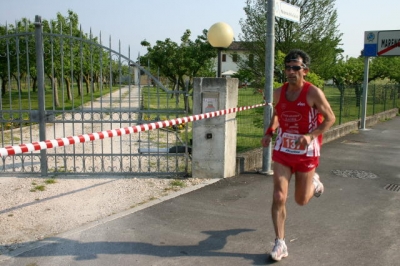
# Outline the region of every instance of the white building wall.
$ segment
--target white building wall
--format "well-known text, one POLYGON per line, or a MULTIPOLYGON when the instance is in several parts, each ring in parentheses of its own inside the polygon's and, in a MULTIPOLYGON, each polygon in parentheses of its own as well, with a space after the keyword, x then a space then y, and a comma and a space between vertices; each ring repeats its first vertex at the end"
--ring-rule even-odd
MULTIPOLYGON (((226 60, 225 62, 221 62, 221 73, 228 71, 228 70, 237 71, 239 70, 239 65, 238 67, 237 62, 233 62, 233 58, 232 56, 233 52, 227 51, 222 51, 222 55, 226 54, 226 60)), ((217 73, 218 59, 219 58, 215 58, 214 62, 214 69, 217 73)), ((239 56, 243 56, 244 53, 239 51, 234 53, 238 54, 239 56)))

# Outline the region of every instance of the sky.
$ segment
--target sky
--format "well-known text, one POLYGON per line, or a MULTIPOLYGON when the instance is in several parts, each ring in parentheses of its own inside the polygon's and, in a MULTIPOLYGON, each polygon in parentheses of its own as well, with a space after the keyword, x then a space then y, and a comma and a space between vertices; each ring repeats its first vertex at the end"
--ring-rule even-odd
MULTIPOLYGON (((0 0, 0 25, 12 24, 24 17, 34 21, 36 15, 42 16, 42 20, 50 20, 55 19, 58 12, 66 17, 69 9, 78 15, 82 30, 87 33, 91 30, 94 36, 101 36, 103 45, 109 46, 111 36, 111 49, 119 51, 119 43, 122 51, 126 56, 129 48, 131 57, 136 57, 140 52, 141 56, 147 52, 146 48, 140 45, 140 41, 147 40, 153 46, 158 39, 163 41, 167 38, 180 44, 180 38, 187 28, 191 31, 193 39, 202 34, 203 29, 209 29, 215 22, 225 22, 232 27, 235 40, 239 40, 241 29, 239 21, 245 18, 244 8, 246 0, 122 0, 106 1, 96 0, 0 0)), ((364 32, 375 30, 400 30, 400 21, 398 13, 400 9, 400 0, 336 0, 335 4, 338 14, 339 31, 343 34, 341 47, 344 51, 344 56, 353 57, 359 56, 364 44, 364 32)))

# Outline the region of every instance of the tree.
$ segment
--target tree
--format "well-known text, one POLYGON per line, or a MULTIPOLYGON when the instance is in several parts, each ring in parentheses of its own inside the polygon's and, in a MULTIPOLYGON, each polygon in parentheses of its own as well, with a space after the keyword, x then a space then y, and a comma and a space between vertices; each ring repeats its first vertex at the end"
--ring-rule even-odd
MULTIPOLYGON (((130 73, 127 64, 123 66, 119 57, 119 61, 113 59, 113 54, 109 48, 109 53, 99 45, 97 37, 92 37, 92 33, 86 35, 79 26, 78 15, 69 9, 66 17, 58 12, 55 20, 42 20, 44 53, 44 67, 45 75, 50 79, 54 97, 52 104, 56 107, 60 106, 59 93, 58 88, 62 86, 65 90, 66 100, 70 100, 74 97, 72 87, 75 80, 77 84, 79 97, 83 95, 83 83, 86 83, 86 94, 95 92, 95 83, 99 84, 109 79, 115 82, 118 77, 130 73)), ((35 40, 34 36, 35 26, 30 20, 24 18, 12 25, 0 26, 0 61, 1 96, 5 95, 7 87, 12 88, 11 83, 13 79, 17 82, 17 90, 21 91, 21 80, 26 78, 34 93, 36 89, 37 73, 35 52, 35 40)))
POLYGON ((95 89, 94 84, 99 81, 101 75, 100 70, 106 67, 112 59, 97 45, 98 41, 98 37, 93 37, 92 34, 84 34, 79 26, 79 20, 78 15, 69 9, 67 16, 63 16, 61 13, 57 13, 57 19, 49 21, 43 20, 43 31, 50 34, 44 35, 45 57, 45 73, 51 81, 54 97, 53 102, 56 107, 60 106, 58 95, 58 85, 65 85, 67 99, 71 101, 73 97, 72 84, 74 80, 77 82, 79 96, 83 96, 83 81, 86 86, 86 94, 93 93, 95 89))
POLYGON ((66 86, 66 95, 68 100, 72 100, 72 91, 71 86, 73 77, 82 73, 80 65, 74 58, 79 58, 79 53, 87 52, 88 48, 81 49, 80 42, 78 44, 73 41, 72 37, 78 37, 82 39, 86 37, 78 27, 79 23, 78 15, 72 11, 68 9, 68 15, 64 17, 61 13, 57 13, 57 19, 49 21, 45 20, 42 21, 44 32, 48 32, 52 35, 45 35, 44 38, 45 51, 49 51, 45 55, 45 72, 51 81, 54 96, 53 103, 57 108, 60 104, 58 97, 58 85, 64 81, 66 86), (60 37, 57 37, 53 34, 59 34, 60 37), (70 73, 70 75, 65 75, 62 73, 70 73))
MULTIPOLYGON (((201 74, 208 74, 212 73, 210 70, 212 66, 212 59, 216 57, 216 51, 207 41, 207 31, 203 30, 203 35, 198 36, 195 41, 190 40, 191 32, 187 29, 181 38, 181 44, 177 44, 168 38, 163 41, 158 40, 154 46, 152 47, 150 43, 145 40, 141 42, 141 45, 147 47, 147 54, 140 57, 140 61, 143 62, 149 63, 150 67, 154 71, 158 70, 162 76, 166 77, 179 91, 180 88, 184 89, 186 85, 185 82, 185 76, 189 81, 189 90, 192 88, 193 78, 201 74)), ((186 97, 185 98, 185 108, 190 109, 186 97)))
POLYGON ((4 38, 0 38, 0 50, 3 52, 0 56, 0 78, 2 82, 1 94, 4 96, 6 92, 6 86, 11 83, 11 79, 14 78, 17 84, 18 91, 21 91, 21 79, 29 75, 28 67, 32 61, 32 57, 28 61, 29 55, 23 51, 34 49, 34 43, 30 37, 31 36, 25 36, 17 37, 12 34, 18 34, 22 32, 33 32, 34 27, 28 19, 24 18, 13 25, 0 26, 0 36, 4 38))
MULTIPOLYGON (((339 60, 335 66, 332 71, 332 78, 334 83, 338 86, 344 85, 348 85, 353 86, 362 84, 364 79, 364 57, 360 57, 356 58, 351 57, 346 60, 339 60)), ((368 78, 368 82, 380 79, 389 79, 394 81, 399 82, 399 75, 398 68, 400 68, 400 57, 386 57, 382 56, 380 57, 373 57, 368 60, 370 60, 368 78)))
POLYGON ((388 65, 387 65, 389 77, 392 80, 398 83, 400 83, 400 70, 399 72, 400 66, 400 57, 391 57, 391 59, 388 65))
MULTIPOLYGON (((8 42, 6 38, 0 38, 0 48, 3 52, 0 57, 0 70, 1 90, 1 96, 4 96, 6 93, 6 88, 8 81, 9 83, 8 72, 8 63, 7 65, 8 60, 6 54, 8 42), (5 55, 2 54, 4 53, 5 55)), ((0 36, 3 36, 9 33, 8 32, 7 26, 0 26, 0 36)))
POLYGON ((362 57, 356 58, 352 57, 346 60, 339 60, 334 68, 332 73, 332 77, 333 81, 338 87, 343 85, 353 85, 362 84, 363 80, 364 59, 362 57))
MULTIPOLYGON (((299 24, 288 20, 277 18, 275 20, 275 45, 276 55, 279 51, 285 54, 294 48, 303 49, 309 54, 312 60, 310 69, 324 79, 329 79, 332 74, 332 68, 341 57, 343 51, 340 47, 341 38, 342 34, 338 32, 337 13, 334 7, 335 0, 291 0, 290 3, 300 7, 301 13, 301 20, 299 24)), ((246 18, 239 21, 242 29, 242 33, 239 37, 249 54, 253 54, 254 60, 242 59, 239 62, 239 66, 253 72, 255 77, 263 77, 265 72, 265 56, 266 26, 267 22, 266 17, 266 0, 247 0, 245 8, 246 18)), ((282 66, 282 62, 276 60, 276 67, 282 66)))

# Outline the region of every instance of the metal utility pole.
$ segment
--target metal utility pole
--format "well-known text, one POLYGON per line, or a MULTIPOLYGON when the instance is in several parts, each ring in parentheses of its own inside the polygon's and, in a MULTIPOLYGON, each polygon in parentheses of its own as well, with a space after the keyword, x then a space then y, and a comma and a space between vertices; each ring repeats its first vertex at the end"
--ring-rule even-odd
MULTIPOLYGON (((35 24, 35 40, 36 62, 37 75, 38 95, 38 103, 39 133, 40 141, 46 140, 46 116, 45 103, 44 66, 44 50, 43 45, 42 22, 40 16, 36 16, 34 26, 35 24)), ((41 176, 47 176, 47 153, 45 149, 40 151, 40 158, 41 176)))
POLYGON ((369 58, 367 55, 364 59, 364 72, 363 91, 363 98, 362 107, 361 118, 360 129, 366 129, 366 122, 367 106, 368 86, 368 82, 369 62, 369 58))
MULTIPOLYGON (((275 35, 275 0, 270 0, 265 2, 267 13, 266 11, 267 31, 266 35, 265 56, 265 87, 264 92, 266 104, 264 108, 264 132, 265 132, 270 123, 272 115, 273 109, 272 105, 267 103, 272 103, 273 99, 273 91, 274 69, 275 35)), ((270 145, 263 149, 262 173, 266 173, 268 176, 273 174, 271 167, 271 157, 272 145, 270 145)))

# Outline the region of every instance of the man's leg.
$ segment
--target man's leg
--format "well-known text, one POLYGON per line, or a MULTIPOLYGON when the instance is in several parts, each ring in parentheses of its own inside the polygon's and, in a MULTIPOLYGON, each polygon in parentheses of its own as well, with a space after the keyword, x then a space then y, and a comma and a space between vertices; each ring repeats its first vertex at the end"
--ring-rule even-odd
POLYGON ((314 195, 315 189, 315 187, 313 181, 314 176, 315 172, 315 169, 312 170, 308 172, 296 172, 295 175, 295 199, 296 203, 302 206, 307 204, 314 195))
POLYGON ((279 261, 283 258, 288 256, 287 247, 284 240, 285 234, 286 206, 286 202, 288 193, 288 189, 289 183, 292 173, 290 168, 279 163, 275 161, 274 164, 274 182, 273 201, 271 210, 275 233, 276 233, 275 245, 271 253, 271 258, 274 260, 279 261))
POLYGON ((271 210, 272 218, 277 239, 284 239, 285 234, 284 229, 284 225, 286 218, 286 201, 287 199, 289 182, 292 174, 290 168, 286 166, 276 162, 274 162, 274 182, 273 201, 271 210))

